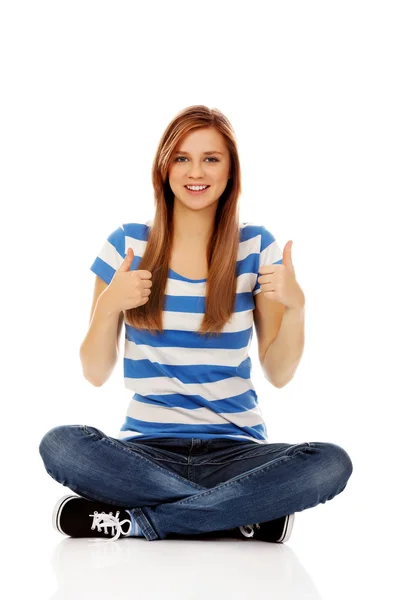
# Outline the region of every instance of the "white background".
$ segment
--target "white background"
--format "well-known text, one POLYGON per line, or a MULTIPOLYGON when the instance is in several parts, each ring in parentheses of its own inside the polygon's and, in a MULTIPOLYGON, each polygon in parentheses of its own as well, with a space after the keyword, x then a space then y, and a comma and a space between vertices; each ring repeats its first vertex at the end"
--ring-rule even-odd
MULTIPOLYGON (((1 95, 0 99, 2 310, 2 448, 3 520, 9 530, 2 539, 16 595, 47 599, 91 597, 85 586, 99 597, 131 597, 133 577, 121 582, 122 573, 134 572, 137 586, 155 597, 172 589, 157 586, 151 565, 157 559, 159 581, 178 582, 187 543, 206 573, 211 551, 214 582, 206 581, 209 595, 241 597, 249 590, 274 590, 270 598, 314 598, 395 597, 399 590, 395 575, 398 553, 398 460, 399 344, 398 227, 400 144, 399 3, 384 1, 187 2, 55 1, 3 2, 0 9, 1 95), (117 436, 131 394, 124 388, 122 354, 110 380, 101 388, 92 387, 83 377, 78 350, 88 328, 95 276, 89 269, 107 236, 123 222, 144 222, 155 214, 150 168, 163 130, 178 111, 194 103, 218 108, 230 119, 236 133, 243 178, 239 220, 262 224, 274 234, 281 248, 293 239, 292 255, 297 278, 306 296, 306 337, 303 357, 293 380, 283 389, 274 389, 263 376, 258 360, 255 336, 252 344, 253 378, 271 442, 331 441, 344 447, 352 458, 354 470, 345 492, 325 504, 297 514, 291 540, 285 546, 252 544, 231 557, 230 570, 221 570, 227 550, 211 542, 207 553, 203 543, 130 540, 133 551, 125 563, 115 560, 104 582, 95 573, 80 582, 73 553, 55 564, 50 561, 66 539, 51 529, 51 512, 55 501, 69 490, 48 477, 37 450, 42 436, 55 425, 85 423, 117 436), (278 560, 275 579, 263 571, 270 560, 278 560), (75 580, 82 596, 68 589, 65 582, 75 580), (165 553, 176 552, 176 560, 163 564, 165 553)), ((205 597, 199 562, 193 572, 185 565, 187 581, 173 596, 187 597, 187 585, 195 581, 190 598, 205 597)), ((86 561, 85 545, 80 545, 79 561, 86 561)))

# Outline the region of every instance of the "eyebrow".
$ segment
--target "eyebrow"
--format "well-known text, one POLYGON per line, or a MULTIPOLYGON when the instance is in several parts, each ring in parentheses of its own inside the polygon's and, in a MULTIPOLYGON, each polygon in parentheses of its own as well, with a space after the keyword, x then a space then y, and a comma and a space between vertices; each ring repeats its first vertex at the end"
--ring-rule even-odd
MULTIPOLYGON (((213 154, 220 154, 222 155, 224 153, 217 151, 209 151, 202 153, 206 155, 213 154)), ((179 153, 180 154, 191 154, 185 151, 177 150, 173 153, 175 154, 179 153)))

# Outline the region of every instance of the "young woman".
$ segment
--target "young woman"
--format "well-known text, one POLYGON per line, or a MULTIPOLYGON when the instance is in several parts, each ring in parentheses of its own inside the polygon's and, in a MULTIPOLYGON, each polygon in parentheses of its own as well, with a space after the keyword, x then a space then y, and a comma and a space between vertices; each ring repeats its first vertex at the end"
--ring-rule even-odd
POLYGON ((282 543, 290 537, 295 513, 328 501, 343 491, 354 467, 348 454, 338 444, 322 442, 270 443, 251 377, 251 360, 248 353, 255 324, 260 364, 270 384, 280 388, 292 378, 303 349, 304 295, 295 277, 288 243, 282 254, 272 233, 262 224, 238 223, 238 202, 241 191, 240 165, 234 132, 227 118, 220 111, 200 105, 186 108, 171 121, 160 140, 152 170, 155 204, 154 221, 125 223, 110 234, 90 268, 96 275, 89 329, 79 351, 85 378, 97 387, 105 384, 116 365, 121 328, 125 324, 124 383, 133 394, 117 438, 89 425, 63 425, 52 428, 41 440, 39 450, 49 475, 78 494, 61 497, 53 511, 53 526, 67 536, 110 538, 141 536, 150 541, 170 536, 235 535, 282 543), (289 334, 299 343, 287 344, 289 334))

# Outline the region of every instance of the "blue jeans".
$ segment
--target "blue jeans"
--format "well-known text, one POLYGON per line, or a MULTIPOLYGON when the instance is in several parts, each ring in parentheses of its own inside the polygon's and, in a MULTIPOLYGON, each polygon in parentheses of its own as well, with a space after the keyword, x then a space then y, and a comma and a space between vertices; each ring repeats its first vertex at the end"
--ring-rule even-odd
POLYGON ((353 470, 351 459, 344 449, 333 443, 320 442, 260 444, 215 438, 211 440, 172 438, 126 441, 108 436, 95 427, 83 425, 61 425, 53 428, 44 435, 39 446, 39 451, 49 475, 81 496, 129 509, 148 540, 162 539, 174 534, 186 536, 229 530, 244 525, 268 521, 324 503, 343 491, 353 470))

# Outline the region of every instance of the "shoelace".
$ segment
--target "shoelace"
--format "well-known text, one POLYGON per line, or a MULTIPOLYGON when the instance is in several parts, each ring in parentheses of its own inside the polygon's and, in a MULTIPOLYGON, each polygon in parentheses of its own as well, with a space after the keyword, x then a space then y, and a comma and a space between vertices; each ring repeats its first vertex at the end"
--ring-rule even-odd
MULTIPOLYGON (((253 537, 254 535, 254 529, 252 525, 247 525, 243 526, 240 526, 240 530, 245 537, 253 537), (250 531, 246 531, 246 528, 250 529, 250 531)), ((255 527, 258 527, 256 528, 260 529, 260 525, 257 523, 256 522, 255 527)))
POLYGON ((119 520, 119 511, 116 511, 116 517, 111 512, 108 514, 104 512, 98 513, 98 511, 94 511, 94 513, 88 515, 94 518, 91 527, 92 531, 97 527, 97 531, 101 531, 101 527, 108 534, 108 527, 111 527, 114 537, 106 540, 96 540, 99 541, 104 541, 109 542, 114 541, 120 537, 120 535, 129 535, 132 527, 132 523, 130 519, 126 519, 122 521, 119 520), (127 522, 129 525, 128 529, 125 533, 122 528, 122 525, 127 522), (117 530, 114 533, 114 527, 117 530))

